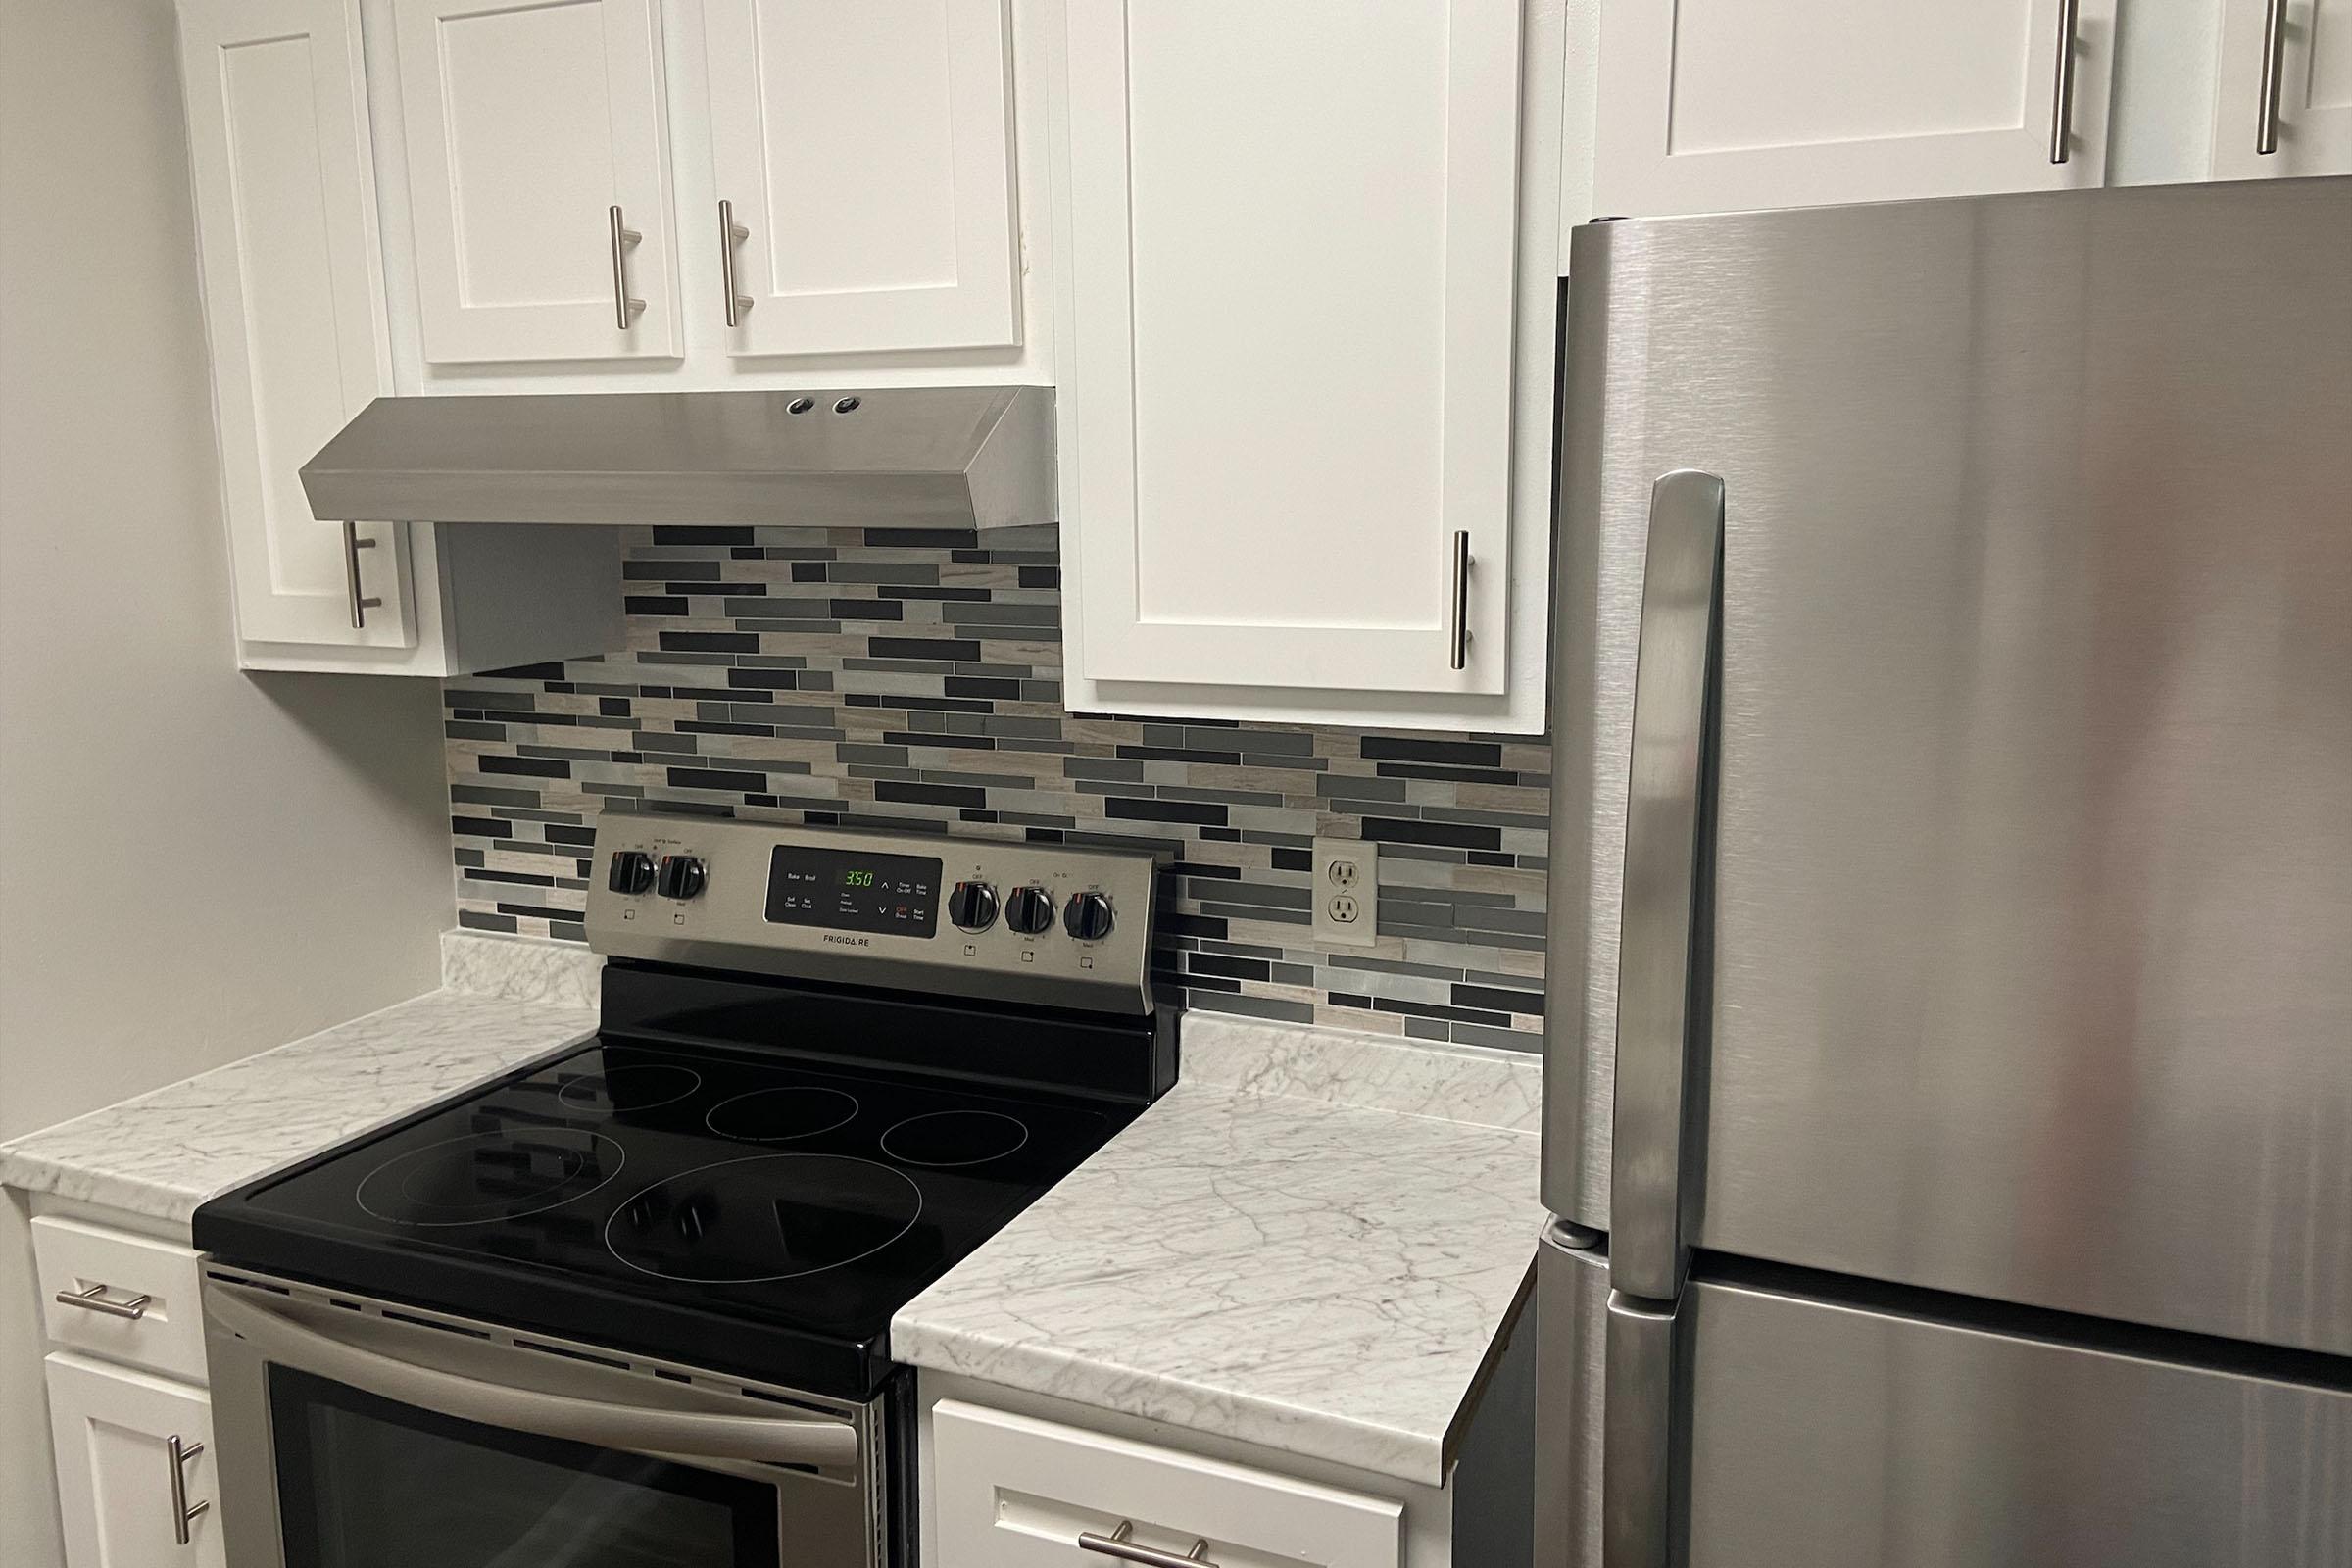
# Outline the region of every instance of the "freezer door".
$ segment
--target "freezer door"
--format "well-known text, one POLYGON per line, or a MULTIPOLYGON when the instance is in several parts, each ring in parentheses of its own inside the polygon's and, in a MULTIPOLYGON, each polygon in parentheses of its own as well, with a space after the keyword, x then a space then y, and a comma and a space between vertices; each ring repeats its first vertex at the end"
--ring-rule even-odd
POLYGON ((2215 1344, 2142 1333, 2142 1346, 2091 1345, 2034 1331, 2048 1324, 1987 1327, 1750 1283, 1693 1280, 1672 1317, 1666 1376, 1622 1378, 1605 1256, 1545 1245, 1539 1262, 1539 1568, 1613 1568, 1668 1561, 1683 1568, 2326 1568, 2352 1562, 2352 1386, 2316 1356, 2267 1352, 2230 1367, 2165 1353, 2215 1344), (1665 1466, 1601 1475, 1628 1434, 1669 1434, 1665 1466))
POLYGON ((2232 1372, 1703 1281, 1686 1293, 1677 1344, 1689 1380, 1687 1568, 2338 1568, 2352 1560, 2352 1389, 2232 1372))
POLYGON ((2352 1355, 2352 179, 2084 192, 1590 225, 1576 234, 1567 354, 1554 672, 1555 781, 1545 1199, 1564 1219, 1616 1233, 1611 1183, 1657 1161, 1611 1146, 1623 1039, 1620 977, 1647 969, 1626 841, 1646 550, 1656 481, 1685 468, 1723 480, 1716 843, 1696 932, 1657 938, 1714 947, 1690 1045, 1681 1244, 2122 1320, 2352 1355))

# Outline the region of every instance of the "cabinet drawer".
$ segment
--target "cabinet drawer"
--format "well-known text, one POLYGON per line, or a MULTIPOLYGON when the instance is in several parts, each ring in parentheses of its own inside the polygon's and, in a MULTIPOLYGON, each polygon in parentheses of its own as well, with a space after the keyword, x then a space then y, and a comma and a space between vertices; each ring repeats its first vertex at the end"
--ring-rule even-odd
POLYGON ((206 1378, 199 1298, 198 1254, 185 1247, 56 1216, 36 1216, 30 1220, 46 1332, 55 1344, 198 1382, 206 1378), (94 1287, 104 1287, 83 1304, 59 1298, 90 1294, 94 1287))
POLYGON ((1181 1558, 1203 1541, 1202 1558, 1227 1568, 1395 1568, 1401 1552, 1401 1504, 1271 1473, 957 1401, 943 1400, 934 1408, 933 1456, 939 1554, 959 1568, 1071 1568, 1086 1563, 1107 1568, 1119 1555, 1080 1549, 1081 1532, 1108 1538, 1125 1522, 1131 1543, 1181 1558))

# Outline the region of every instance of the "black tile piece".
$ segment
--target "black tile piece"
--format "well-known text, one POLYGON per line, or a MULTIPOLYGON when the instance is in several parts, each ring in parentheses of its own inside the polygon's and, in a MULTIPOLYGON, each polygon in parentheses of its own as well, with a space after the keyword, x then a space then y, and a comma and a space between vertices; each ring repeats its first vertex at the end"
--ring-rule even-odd
POLYGON ((875 658, 934 661, 977 661, 981 656, 980 644, 977 640, 953 638, 914 638, 878 636, 868 639, 869 654, 875 658))
POLYGON ((758 633, 691 631, 663 631, 659 634, 661 648, 665 651, 711 653, 759 653, 760 646, 758 633))
POLYGON ((1269 978, 1269 965, 1265 960, 1238 958, 1203 953, 1188 955, 1187 969, 1191 974, 1218 975, 1238 979, 1265 981, 1269 978))
POLYGON ((483 773, 516 775, 566 779, 571 777, 570 763, 566 761, 535 758, 483 755, 477 759, 477 769, 483 773))
POLYGON ((1523 992, 1467 984, 1456 984, 1451 987, 1452 1001, 1462 1006, 1541 1016, 1544 1010, 1544 997, 1539 992, 1523 992))
POLYGON ((877 801, 898 803, 978 808, 987 806, 987 795, 983 789, 960 786, 886 781, 875 783, 875 797, 877 801))
POLYGON ((1275 869, 1307 872, 1312 872, 1313 857, 1310 851, 1278 848, 1271 851, 1271 864, 1275 869))
POLYGON ((948 696, 955 697, 1015 701, 1020 701, 1022 682, 1016 679, 1004 679, 951 675, 945 679, 944 688, 948 696))
POLYGON ((751 793, 764 790, 768 787, 765 773, 721 769, 703 769, 684 767, 670 767, 666 769, 666 781, 673 788, 751 793))
POLYGON ((595 841, 595 831, 592 827, 556 823, 547 823, 542 830, 544 838, 552 844, 574 846, 592 846, 595 841))
POLYGON ((1446 823, 1438 823, 1368 816, 1363 819, 1362 838, 1376 842, 1416 844, 1471 850, 1498 851, 1500 845, 1500 830, 1493 827, 1446 823))
POLYGON ((564 665, 559 662, 534 663, 479 672, 479 678, 501 679, 561 680, 564 674, 564 665))
POLYGON ((514 836, 512 822, 500 819, 458 815, 451 818, 453 835, 506 840, 514 836))
POLYGON ((1105 802, 1105 812, 1110 818, 1201 824, 1224 824, 1227 819, 1227 808, 1221 805, 1110 797, 1105 802))
POLYGON ((748 546, 756 542, 753 528, 746 526, 656 526, 653 531, 655 545, 662 546, 713 545, 748 546))
POLYGON ((672 596, 624 596, 624 610, 628 615, 661 616, 685 616, 691 612, 687 598, 672 596))
POLYGON ((1500 766, 1500 745, 1496 743, 1377 736, 1364 736, 1360 743, 1361 755, 1367 759, 1492 768, 1500 766))

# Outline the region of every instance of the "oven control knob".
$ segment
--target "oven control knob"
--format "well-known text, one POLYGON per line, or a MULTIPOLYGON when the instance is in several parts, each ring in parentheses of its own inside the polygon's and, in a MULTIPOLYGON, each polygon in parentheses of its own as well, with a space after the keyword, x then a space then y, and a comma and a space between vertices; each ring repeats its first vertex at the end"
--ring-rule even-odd
POLYGON ((1051 928, 1054 914, 1053 900, 1045 888, 1031 885, 1013 888, 1007 897, 1005 907, 1006 922, 1011 929, 1023 935, 1037 935, 1051 928))
POLYGON ((693 899, 705 889, 706 869, 702 859, 691 856, 667 856, 661 862, 658 880, 658 891, 662 897, 682 901, 693 899))
POLYGON ((1064 912, 1064 928, 1071 937, 1082 942, 1100 942, 1109 935, 1113 926, 1113 915, 1109 896, 1103 892, 1076 892, 1067 902, 1064 912))
POLYGON ((656 868, 652 857, 644 851, 616 851, 611 858, 608 885, 612 892, 627 895, 641 895, 652 890, 656 881, 656 868))
POLYGON ((956 883, 949 895, 948 909, 951 921, 959 929, 968 933, 977 933, 989 929, 997 918, 999 903, 995 887, 984 881, 965 881, 956 883))

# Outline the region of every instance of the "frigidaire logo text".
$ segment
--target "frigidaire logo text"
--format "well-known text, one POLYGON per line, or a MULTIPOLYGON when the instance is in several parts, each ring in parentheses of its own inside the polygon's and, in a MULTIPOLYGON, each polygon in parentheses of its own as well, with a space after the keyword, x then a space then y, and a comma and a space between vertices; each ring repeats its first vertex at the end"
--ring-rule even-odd
POLYGON ((870 939, 862 936, 844 936, 831 933, 823 933, 820 938, 824 942, 839 945, 858 947, 870 947, 870 939))

